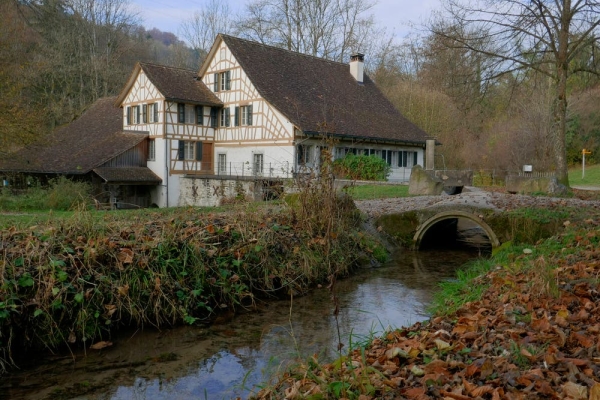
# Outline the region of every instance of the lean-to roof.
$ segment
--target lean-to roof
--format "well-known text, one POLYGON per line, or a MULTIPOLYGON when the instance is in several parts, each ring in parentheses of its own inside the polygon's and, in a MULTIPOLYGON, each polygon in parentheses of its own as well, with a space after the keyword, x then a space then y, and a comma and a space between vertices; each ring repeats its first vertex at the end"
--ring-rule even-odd
POLYGON ((0 163, 0 170, 22 172, 37 173, 85 174, 137 145, 148 137, 146 132, 123 131, 122 127, 123 121, 122 109, 114 106, 116 97, 101 98, 87 109, 79 118, 55 131, 38 141, 14 153, 6 160, 0 163))

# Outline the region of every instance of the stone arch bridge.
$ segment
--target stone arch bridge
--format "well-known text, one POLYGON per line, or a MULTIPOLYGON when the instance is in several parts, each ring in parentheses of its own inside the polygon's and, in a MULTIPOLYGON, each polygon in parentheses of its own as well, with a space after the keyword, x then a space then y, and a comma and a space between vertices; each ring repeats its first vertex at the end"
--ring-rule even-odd
POLYGON ((549 203, 560 203, 565 199, 553 198, 535 198, 528 196, 493 193, 481 191, 472 191, 453 196, 446 195, 360 201, 356 202, 358 209, 368 216, 368 220, 378 231, 382 231, 405 247, 419 249, 425 241, 431 238, 457 235, 457 221, 465 221, 472 226, 476 226, 483 233, 492 249, 498 247, 505 242, 520 238, 535 239, 552 236, 560 228, 560 224, 537 223, 524 215, 520 216, 506 212, 507 210, 525 207, 542 207, 549 203))

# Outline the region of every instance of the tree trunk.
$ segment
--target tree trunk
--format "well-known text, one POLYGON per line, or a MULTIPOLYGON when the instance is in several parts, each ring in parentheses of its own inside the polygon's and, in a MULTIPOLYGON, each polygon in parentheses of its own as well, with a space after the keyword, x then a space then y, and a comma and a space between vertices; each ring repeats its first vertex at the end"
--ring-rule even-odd
POLYGON ((555 56, 556 62, 557 76, 556 101, 554 105, 554 123, 552 135, 552 141, 554 145, 554 149, 556 168, 556 173, 558 181, 569 188, 566 148, 566 129, 567 107, 567 81, 569 73, 569 67, 568 62, 569 56, 568 52, 569 42, 570 25, 572 16, 570 0, 564 0, 562 13, 560 15, 560 27, 558 33, 558 41, 555 56))
POLYGON ((566 128, 567 108, 566 87, 567 73, 561 69, 558 72, 559 76, 556 99, 553 106, 554 122, 551 134, 554 151, 554 159, 556 171, 556 176, 559 182, 568 187, 569 187, 566 148, 566 128))

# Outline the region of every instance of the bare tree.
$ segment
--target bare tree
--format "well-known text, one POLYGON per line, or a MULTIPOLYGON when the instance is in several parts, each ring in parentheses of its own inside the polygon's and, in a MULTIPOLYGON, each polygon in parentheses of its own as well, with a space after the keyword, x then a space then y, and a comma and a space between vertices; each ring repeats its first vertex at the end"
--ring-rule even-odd
POLYGON ((126 65, 121 61, 133 50, 132 42, 129 36, 133 27, 137 22, 136 16, 130 13, 127 8, 128 0, 68 0, 26 1, 17 2, 22 14, 30 27, 36 31, 42 39, 35 53, 35 59, 29 70, 28 83, 32 91, 32 101, 45 105, 48 112, 46 118, 50 127, 66 122, 79 114, 82 109, 99 98, 119 91, 132 65, 126 65))
POLYGON ((200 63, 204 60, 217 34, 222 33, 227 34, 231 33, 233 25, 233 20, 229 3, 225 0, 208 0, 202 8, 194 12, 192 16, 181 24, 180 29, 180 33, 183 39, 187 41, 192 48, 197 53, 200 63))
POLYGON ((554 118, 548 137, 553 146, 554 165, 559 181, 568 186, 568 177, 566 151, 567 83, 570 76, 583 71, 596 73, 595 60, 591 58, 581 60, 582 53, 591 46, 596 46, 600 16, 600 1, 590 0, 477 0, 470 1, 460 0, 444 0, 445 17, 449 18, 451 24, 461 29, 447 31, 448 22, 439 19, 432 22, 430 28, 433 33, 441 37, 451 40, 452 46, 483 54, 496 60, 496 74, 511 73, 515 74, 524 71, 533 70, 548 77, 552 81, 554 92, 553 101, 549 111, 554 118), (493 46, 480 47, 482 41, 493 44, 493 46))
POLYGON ((236 21, 236 30, 238 34, 263 43, 280 47, 293 51, 338 61, 345 61, 350 52, 371 50, 377 48, 381 41, 386 42, 385 31, 377 29, 372 15, 367 14, 375 3, 369 0, 253 0, 247 4, 245 13, 236 21))

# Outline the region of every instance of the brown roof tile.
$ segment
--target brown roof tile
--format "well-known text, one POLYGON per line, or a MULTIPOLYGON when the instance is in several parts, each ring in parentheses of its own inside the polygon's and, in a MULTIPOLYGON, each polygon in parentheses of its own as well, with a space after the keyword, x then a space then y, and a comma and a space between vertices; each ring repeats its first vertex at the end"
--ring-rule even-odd
POLYGON ((162 180, 147 167, 103 167, 101 168, 95 168, 93 171, 106 182, 111 183, 145 183, 153 185, 155 184, 159 184, 162 180))
POLYGON ((147 63, 140 63, 141 67, 151 81, 163 95, 168 100, 180 101, 185 102, 216 106, 224 105, 221 101, 201 80, 197 78, 197 71, 158 65, 147 63))
POLYGON ((123 118, 122 109, 114 106, 116 97, 111 97, 98 100, 77 119, 65 126, 57 129, 37 142, 18 151, 9 158, 0 163, 0 170, 39 173, 85 174, 136 145, 147 138, 147 134, 143 132, 122 131, 123 118))
POLYGON ((260 94, 303 131, 309 133, 325 132, 348 137, 424 144, 427 134, 403 116, 385 97, 370 78, 365 73, 363 84, 358 83, 350 73, 349 65, 310 56, 226 35, 220 35, 244 70, 260 94))

